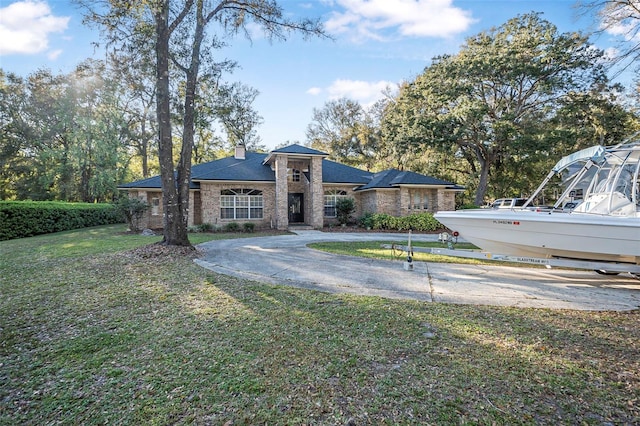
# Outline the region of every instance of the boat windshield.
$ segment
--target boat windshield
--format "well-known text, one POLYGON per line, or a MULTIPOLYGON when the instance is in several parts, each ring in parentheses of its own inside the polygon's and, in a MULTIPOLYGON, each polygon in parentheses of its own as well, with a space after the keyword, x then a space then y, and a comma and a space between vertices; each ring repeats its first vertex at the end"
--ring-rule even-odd
POLYGON ((584 149, 562 158, 552 169, 540 185, 529 198, 523 207, 528 208, 540 193, 544 196, 543 191, 555 176, 560 176, 561 187, 554 186, 554 193, 558 194, 557 190, 562 188, 562 193, 551 198, 556 200, 551 210, 557 210, 610 215, 640 215, 640 140, 632 143, 625 143, 610 147, 605 147, 598 145, 584 149))
POLYGON ((565 169, 577 163, 584 164, 588 159, 595 163, 599 163, 603 160, 606 151, 604 147, 600 145, 598 145, 584 149, 564 157, 551 169, 556 173, 562 172, 565 169))
POLYGON ((577 211, 601 214, 620 214, 635 213, 640 202, 640 182, 639 178, 640 168, 640 143, 636 143, 607 149, 602 162, 587 173, 582 174, 579 182, 572 182, 575 188, 581 188, 583 203, 575 210, 577 211))

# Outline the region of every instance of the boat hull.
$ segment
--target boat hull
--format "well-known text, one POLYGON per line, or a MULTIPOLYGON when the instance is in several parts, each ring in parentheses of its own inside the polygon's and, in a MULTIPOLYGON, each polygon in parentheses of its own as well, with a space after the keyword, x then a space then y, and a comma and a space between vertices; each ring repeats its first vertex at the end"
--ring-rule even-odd
POLYGON ((542 212, 527 209, 511 210, 475 209, 477 210, 442 211, 435 214, 435 218, 452 231, 457 231, 461 237, 488 252, 513 256, 545 258, 562 258, 640 264, 640 217, 606 216, 576 213, 542 212))

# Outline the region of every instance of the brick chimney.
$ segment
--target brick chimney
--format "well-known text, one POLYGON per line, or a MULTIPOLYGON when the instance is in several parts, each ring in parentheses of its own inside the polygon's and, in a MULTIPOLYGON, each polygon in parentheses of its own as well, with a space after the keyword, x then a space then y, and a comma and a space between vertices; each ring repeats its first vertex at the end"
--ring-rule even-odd
POLYGON ((235 148, 235 156, 234 154, 235 159, 242 160, 246 159, 245 158, 245 146, 242 144, 237 144, 235 148))

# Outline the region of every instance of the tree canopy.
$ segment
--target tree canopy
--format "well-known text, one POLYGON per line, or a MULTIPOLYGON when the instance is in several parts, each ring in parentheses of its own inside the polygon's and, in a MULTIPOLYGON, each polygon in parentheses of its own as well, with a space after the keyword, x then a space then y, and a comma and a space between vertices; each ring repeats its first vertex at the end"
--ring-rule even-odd
POLYGON ((327 102, 321 110, 314 108, 312 120, 307 129, 307 139, 310 146, 321 151, 327 152, 333 160, 349 165, 363 167, 370 169, 376 157, 376 150, 379 140, 375 116, 363 108, 358 102, 345 98, 327 102))
POLYGON ((74 72, 64 75, 55 75, 47 70, 39 70, 25 79, 12 74, 6 75, 0 69, 0 104, 2 132, 0 132, 2 140, 0 179, 3 183, 0 192, 2 198, 25 198, 37 200, 108 201, 113 197, 117 184, 123 177, 126 161, 127 128, 117 86, 103 76, 105 68, 103 62, 88 61, 79 65, 74 72))
MULTIPOLYGON (((559 139, 553 124, 560 114, 578 107, 590 94, 613 93, 607 81, 604 54, 590 44, 587 37, 578 33, 560 33, 554 25, 535 13, 515 17, 503 25, 469 38, 457 54, 437 57, 416 79, 403 87, 395 103, 390 106, 383 121, 383 137, 397 152, 405 153, 428 147, 467 162, 469 174, 468 183, 476 189, 474 203, 482 204, 490 182, 504 181, 514 169, 526 173, 525 165, 540 156, 547 156, 559 139)), ((612 141, 615 133, 601 127, 601 138, 606 141, 612 141)), ((574 139, 562 143, 572 145, 582 142, 574 139)), ((568 137, 572 133, 564 131, 561 136, 568 137)))
MULTIPOLYGON (((117 184, 160 173, 163 181, 163 207, 166 214, 165 241, 170 244, 188 244, 186 233, 191 163, 212 160, 238 143, 252 149, 262 149, 258 128, 263 118, 251 107, 259 91, 240 83, 226 80, 236 63, 216 56, 220 48, 248 30, 247 24, 259 24, 272 39, 285 39, 290 31, 324 36, 318 21, 289 21, 276 1, 147 0, 139 2, 108 2, 83 1, 88 19, 103 28, 108 53, 105 61, 85 61, 69 74, 55 74, 43 68, 23 78, 0 70, 0 199, 99 201, 114 199, 117 184)), ((528 195, 551 164, 567 153, 589 145, 617 143, 640 128, 637 112, 638 92, 631 98, 607 79, 607 56, 580 33, 560 33, 554 25, 534 13, 513 18, 504 24, 468 38, 457 54, 435 57, 420 75, 401 84, 398 93, 385 93, 384 99, 368 107, 346 98, 329 101, 315 110, 307 129, 307 145, 330 154, 336 161, 374 171, 390 168, 409 169, 466 185, 474 203, 481 204, 486 198, 528 195)), ((638 32, 633 8, 628 19, 622 21, 621 8, 613 15, 633 36, 638 32)), ((591 4, 611 7, 634 6, 636 1, 602 1, 591 4)))

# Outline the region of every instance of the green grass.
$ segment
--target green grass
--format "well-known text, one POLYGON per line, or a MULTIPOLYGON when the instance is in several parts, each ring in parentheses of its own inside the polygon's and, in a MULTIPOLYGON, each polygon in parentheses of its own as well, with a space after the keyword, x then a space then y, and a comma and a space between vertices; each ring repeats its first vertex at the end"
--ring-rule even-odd
POLYGON ((240 280, 207 272, 186 258, 171 256, 144 258, 128 250, 160 239, 123 234, 119 227, 101 227, 0 243, 0 425, 81 424, 308 424, 337 425, 353 420, 357 424, 638 424, 640 420, 640 312, 583 312, 452 305, 329 294, 240 280))
MULTIPOLYGON (((30 258, 36 257, 41 255, 52 258, 63 257, 74 257, 87 255, 106 254, 129 249, 162 241, 162 235, 148 236, 128 233, 124 225, 119 224, 72 230, 53 234, 42 235, 30 238, 11 240, 3 242, 0 246, 0 254, 11 251, 14 246, 22 247, 26 245, 31 246, 31 251, 24 251, 25 255, 30 258)), ((268 231, 259 233, 189 233, 189 241, 194 245, 208 241, 221 239, 254 237, 264 235, 271 235, 268 231)))
MULTIPOLYGON (((362 242, 330 242, 310 243, 308 247, 336 254, 356 256, 376 259, 393 260, 404 259, 408 254, 400 249, 390 249, 380 247, 384 244, 386 245, 407 246, 407 241, 402 242, 394 241, 366 241, 362 242)), ((495 264, 495 262, 466 258, 446 256, 426 253, 414 252, 413 260, 418 261, 445 263, 474 264, 495 264)), ((436 242, 412 242, 412 247, 446 248, 442 243, 436 242)), ((477 249, 477 247, 469 243, 458 243, 455 248, 464 250, 477 249)))

